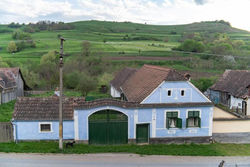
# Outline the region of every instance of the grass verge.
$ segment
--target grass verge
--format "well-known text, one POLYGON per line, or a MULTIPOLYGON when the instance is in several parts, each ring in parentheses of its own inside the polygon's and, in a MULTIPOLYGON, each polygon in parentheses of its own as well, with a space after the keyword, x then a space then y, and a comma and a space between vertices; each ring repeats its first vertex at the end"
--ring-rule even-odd
POLYGON ((222 144, 218 143, 212 144, 166 144, 144 145, 135 145, 131 144, 125 145, 111 145, 105 146, 95 145, 79 144, 75 144, 73 148, 66 148, 62 150, 62 151, 58 149, 58 142, 39 141, 41 142, 21 142, 17 144, 13 143, 14 142, 8 143, 0 143, 0 152, 5 152, 28 153, 62 153, 69 154, 73 153, 75 154, 98 153, 132 153, 144 155, 167 155, 190 156, 250 156, 250 144, 222 144))

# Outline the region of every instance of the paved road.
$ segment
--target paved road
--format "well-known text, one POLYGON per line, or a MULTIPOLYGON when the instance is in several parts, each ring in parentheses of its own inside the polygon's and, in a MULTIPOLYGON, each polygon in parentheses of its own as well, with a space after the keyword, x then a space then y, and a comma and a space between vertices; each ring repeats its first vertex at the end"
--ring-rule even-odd
POLYGON ((0 153, 0 167, 95 167, 99 166, 106 167, 169 167, 217 167, 221 160, 226 160, 225 167, 236 167, 236 163, 238 167, 245 167, 250 166, 250 157, 207 157, 173 156, 143 156, 132 154, 98 154, 76 155, 54 154, 26 154, 0 153))

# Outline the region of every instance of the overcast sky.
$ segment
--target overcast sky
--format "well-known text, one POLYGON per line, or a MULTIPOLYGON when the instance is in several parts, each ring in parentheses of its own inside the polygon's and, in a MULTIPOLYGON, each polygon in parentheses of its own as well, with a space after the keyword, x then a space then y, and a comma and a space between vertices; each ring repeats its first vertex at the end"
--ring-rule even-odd
POLYGON ((124 21, 153 24, 163 24, 167 25, 171 24, 183 24, 201 21, 221 20, 222 19, 230 22, 232 26, 250 31, 250 23, 249 19, 250 15, 250 0, 0 0, 0 23, 5 23, 16 22, 23 23, 36 22, 40 20, 46 20, 70 22, 84 20, 91 20, 124 21))

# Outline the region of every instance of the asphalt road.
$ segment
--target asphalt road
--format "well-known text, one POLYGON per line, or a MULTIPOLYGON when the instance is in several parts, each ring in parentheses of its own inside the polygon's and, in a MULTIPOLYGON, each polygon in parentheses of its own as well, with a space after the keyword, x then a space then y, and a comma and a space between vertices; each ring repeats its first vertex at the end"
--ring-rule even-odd
POLYGON ((0 153, 0 167, 95 167, 99 166, 106 167, 169 167, 217 167, 221 160, 225 160, 225 167, 241 167, 245 167, 250 166, 250 157, 202 157, 180 156, 143 156, 132 154, 90 154, 80 155, 76 154, 72 155, 58 154, 22 154, 4 153, 0 153))

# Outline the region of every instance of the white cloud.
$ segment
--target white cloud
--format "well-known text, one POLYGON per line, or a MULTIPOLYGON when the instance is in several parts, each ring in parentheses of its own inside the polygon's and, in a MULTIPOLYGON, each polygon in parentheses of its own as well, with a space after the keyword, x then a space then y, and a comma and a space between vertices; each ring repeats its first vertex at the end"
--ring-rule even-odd
POLYGON ((53 20, 72 21, 90 19, 104 20, 123 21, 129 21, 142 23, 146 22, 150 24, 183 24, 200 21, 213 20, 218 20, 223 19, 232 23, 233 26, 250 30, 250 22, 248 22, 248 16, 250 16, 250 10, 247 9, 250 5, 250 0, 241 0, 237 1, 233 0, 158 0, 84 0, 67 0, 69 1, 61 0, 54 1, 44 0, 0 0, 0 21, 6 23, 14 21, 17 22, 24 22, 37 21, 46 18, 53 20))

